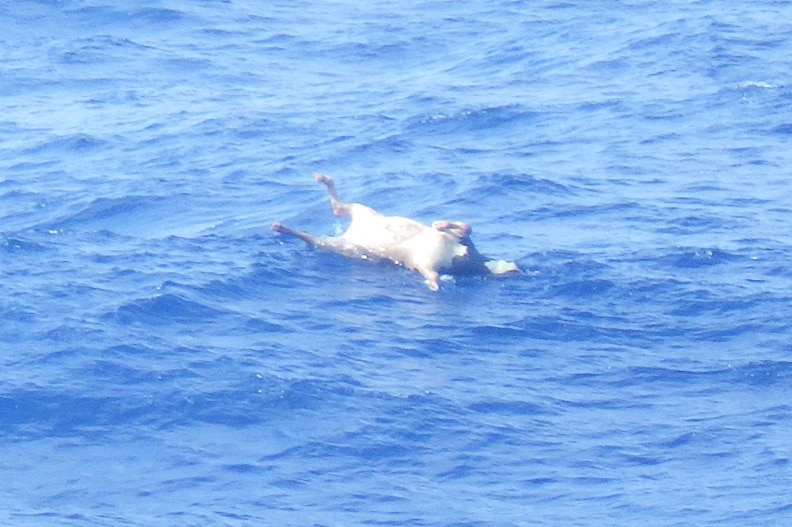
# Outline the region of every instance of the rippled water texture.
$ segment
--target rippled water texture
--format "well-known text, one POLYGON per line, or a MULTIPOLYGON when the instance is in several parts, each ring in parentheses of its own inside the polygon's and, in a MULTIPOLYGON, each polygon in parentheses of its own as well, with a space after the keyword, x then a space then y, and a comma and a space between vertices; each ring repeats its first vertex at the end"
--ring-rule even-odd
POLYGON ((40 0, 0 4, 0 447, 0 523, 12 525, 554 526, 779 526, 790 518, 792 407, 790 213, 792 4, 785 2, 324 2, 111 2, 40 0), (414 272, 327 255, 269 231, 274 220, 321 235, 341 232, 313 171, 335 176, 341 195, 391 214, 471 222, 479 251, 519 263, 526 272, 512 278, 447 280, 432 294, 414 272))

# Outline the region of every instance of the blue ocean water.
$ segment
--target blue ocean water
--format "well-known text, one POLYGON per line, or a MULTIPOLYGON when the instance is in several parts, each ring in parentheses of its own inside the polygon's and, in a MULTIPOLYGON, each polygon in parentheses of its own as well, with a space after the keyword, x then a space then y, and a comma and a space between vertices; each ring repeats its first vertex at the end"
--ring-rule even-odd
POLYGON ((792 4, 785 1, 558 2, 331 2, 27 0, 0 3, 0 361, 0 523, 4 525, 553 526, 777 526, 792 519, 792 328, 792 283, 789 168, 792 164, 792 4), (513 278, 449 280, 434 294, 416 274, 321 253, 269 232, 273 220, 325 235, 343 228, 311 174, 319 170, 334 176, 343 198, 423 220, 454 219, 472 222, 480 251, 519 262, 525 273, 513 278))

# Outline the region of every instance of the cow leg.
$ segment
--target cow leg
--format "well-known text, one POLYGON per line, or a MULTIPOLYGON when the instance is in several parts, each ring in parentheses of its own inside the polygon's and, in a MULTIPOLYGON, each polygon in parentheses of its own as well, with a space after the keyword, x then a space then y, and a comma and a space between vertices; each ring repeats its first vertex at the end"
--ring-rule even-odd
POLYGON ((315 175, 316 181, 324 184, 327 188, 330 197, 332 209, 335 216, 350 216, 350 207, 341 201, 336 191, 333 179, 324 174, 318 173, 315 175))
POLYGON ((283 234, 294 236, 302 240, 308 244, 312 246, 320 246, 320 238, 316 236, 309 233, 300 231, 296 231, 279 223, 274 223, 272 226, 272 230, 283 234))

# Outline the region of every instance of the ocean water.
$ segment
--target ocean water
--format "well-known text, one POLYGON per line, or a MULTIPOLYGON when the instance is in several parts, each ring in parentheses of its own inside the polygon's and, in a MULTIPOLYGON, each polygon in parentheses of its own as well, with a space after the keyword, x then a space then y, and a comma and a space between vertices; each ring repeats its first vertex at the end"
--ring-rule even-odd
POLYGON ((332 2, 26 0, 0 3, 0 494, 0 524, 19 526, 354 526, 778 526, 792 519, 792 307, 792 190, 792 3, 784 1, 485 1, 332 2), (271 233, 273 220, 323 235, 340 231, 314 171, 334 175, 343 198, 423 220, 454 219, 471 222, 481 252, 518 262, 525 272, 510 278, 446 280, 434 294, 410 271, 345 260, 271 233))

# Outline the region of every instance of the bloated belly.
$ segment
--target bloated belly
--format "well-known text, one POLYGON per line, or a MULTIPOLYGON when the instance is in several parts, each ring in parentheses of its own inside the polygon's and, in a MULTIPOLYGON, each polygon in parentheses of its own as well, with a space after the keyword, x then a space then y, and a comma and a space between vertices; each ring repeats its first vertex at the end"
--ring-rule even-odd
POLYGON ((347 230, 342 236, 348 242, 371 250, 384 251, 394 248, 429 228, 407 218, 366 215, 362 217, 355 217, 347 230))

